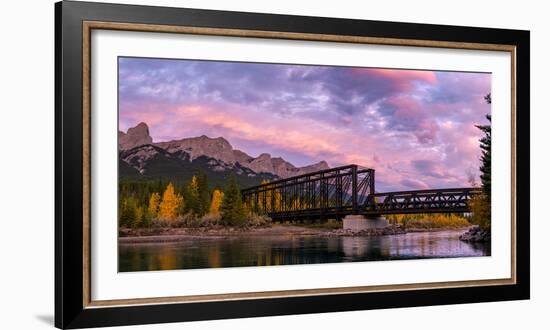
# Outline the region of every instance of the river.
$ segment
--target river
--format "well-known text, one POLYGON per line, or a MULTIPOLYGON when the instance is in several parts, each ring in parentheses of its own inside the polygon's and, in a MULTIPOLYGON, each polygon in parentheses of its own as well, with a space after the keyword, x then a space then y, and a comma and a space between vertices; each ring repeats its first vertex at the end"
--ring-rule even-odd
POLYGON ((431 232, 416 232, 404 234, 369 237, 327 236, 244 236, 217 238, 194 239, 172 243, 136 243, 119 245, 119 272, 135 271, 185 269, 253 266, 305 264, 412 259, 485 256, 490 255, 490 244, 468 243, 460 241, 457 237, 465 230, 446 230, 431 232))

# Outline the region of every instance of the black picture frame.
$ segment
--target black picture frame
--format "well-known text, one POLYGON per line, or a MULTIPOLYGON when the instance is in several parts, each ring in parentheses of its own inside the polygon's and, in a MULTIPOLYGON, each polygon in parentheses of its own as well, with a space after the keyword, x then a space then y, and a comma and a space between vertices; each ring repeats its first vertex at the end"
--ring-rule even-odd
POLYGON ((530 208, 530 144, 529 129, 530 107, 530 31, 357 20, 189 9, 63 1, 55 4, 55 170, 55 326, 61 328, 76 328, 126 325, 313 313, 434 305, 529 299, 530 293, 530 208), (468 287, 336 294, 202 302, 155 304, 92 308, 85 308, 83 238, 85 229, 81 220, 86 209, 83 200, 86 181, 83 171, 84 158, 83 93, 83 21, 95 21, 267 31, 413 40, 513 45, 516 51, 516 169, 516 280, 514 285, 491 285, 468 287))

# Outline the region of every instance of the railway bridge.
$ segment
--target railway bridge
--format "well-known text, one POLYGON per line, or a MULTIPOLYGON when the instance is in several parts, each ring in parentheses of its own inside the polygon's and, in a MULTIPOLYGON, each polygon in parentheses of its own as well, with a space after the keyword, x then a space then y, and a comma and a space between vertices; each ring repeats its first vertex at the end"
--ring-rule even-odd
POLYGON ((472 187, 384 192, 375 192, 375 170, 354 165, 347 165, 279 180, 241 190, 244 204, 256 213, 269 215, 274 221, 303 220, 344 219, 344 228, 348 219, 350 223, 364 219, 371 220, 370 224, 380 227, 380 219, 384 220, 383 216, 389 214, 440 213, 464 213, 469 212, 468 202, 475 195, 481 193, 481 189, 472 187))

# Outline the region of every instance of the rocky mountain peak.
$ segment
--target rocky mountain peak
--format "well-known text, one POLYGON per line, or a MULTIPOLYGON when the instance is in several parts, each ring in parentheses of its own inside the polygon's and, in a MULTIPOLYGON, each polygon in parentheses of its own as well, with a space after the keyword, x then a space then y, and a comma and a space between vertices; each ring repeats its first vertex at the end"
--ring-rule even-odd
POLYGON ((271 155, 267 153, 262 153, 256 158, 252 159, 249 163, 243 165, 248 167, 257 173, 271 173, 276 174, 273 167, 271 160, 271 155))
POLYGON ((268 153, 263 153, 261 154, 255 159, 260 160, 267 160, 271 159, 271 155, 268 153))
POLYGON ((165 149, 170 152, 183 151, 187 152, 190 156, 192 160, 202 156, 205 156, 217 159, 229 164, 232 164, 236 162, 232 146, 227 140, 221 137, 215 138, 211 138, 205 135, 203 135, 198 137, 186 138, 179 140, 175 140, 167 142, 162 142, 155 144, 158 146, 165 149))
POLYGON ((147 124, 143 122, 140 122, 139 124, 134 127, 128 129, 127 134, 131 135, 140 136, 149 136, 149 129, 147 124))
POLYGON ((119 139, 119 149, 123 150, 127 150, 135 147, 148 144, 152 144, 153 140, 149 133, 149 129, 146 123, 141 122, 136 126, 128 129, 126 134, 120 130, 118 135, 119 139))
POLYGON ((153 143, 146 123, 141 123, 131 128, 125 133, 119 131, 119 148, 123 151, 150 144, 152 147, 133 151, 134 158, 130 159, 123 157, 126 162, 133 165, 140 172, 144 169, 143 164, 153 157, 161 150, 174 157, 191 162, 200 157, 211 158, 209 165, 215 166, 215 170, 224 170, 238 167, 253 171, 258 174, 263 173, 276 176, 280 178, 286 178, 307 173, 328 169, 328 165, 325 161, 302 167, 297 167, 280 157, 273 157, 268 153, 262 153, 257 157, 253 157, 240 150, 234 149, 230 143, 223 137, 211 138, 205 135, 164 142, 153 143), (141 163, 136 160, 140 159, 141 163))
POLYGON ((321 161, 318 163, 307 166, 301 167, 300 170, 305 173, 315 172, 328 169, 330 168, 327 162, 325 161, 321 161))
POLYGON ((241 164, 245 164, 248 163, 254 159, 254 158, 242 151, 237 149, 234 149, 233 152, 235 159, 235 160, 241 164))

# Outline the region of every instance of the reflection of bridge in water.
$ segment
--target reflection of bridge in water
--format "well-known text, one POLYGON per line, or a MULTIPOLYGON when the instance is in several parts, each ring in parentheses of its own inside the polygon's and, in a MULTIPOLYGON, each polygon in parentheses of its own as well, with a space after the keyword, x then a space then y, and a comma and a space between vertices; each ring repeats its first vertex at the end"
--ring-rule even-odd
POLYGON ((404 191, 380 193, 375 191, 375 170, 354 165, 344 166, 283 179, 241 190, 245 205, 258 214, 266 214, 276 221, 293 220, 312 220, 335 219, 339 220, 348 215, 361 215, 369 217, 375 217, 387 214, 436 213, 462 213, 469 212, 468 201, 476 194, 480 193, 479 188, 456 188, 404 191))

